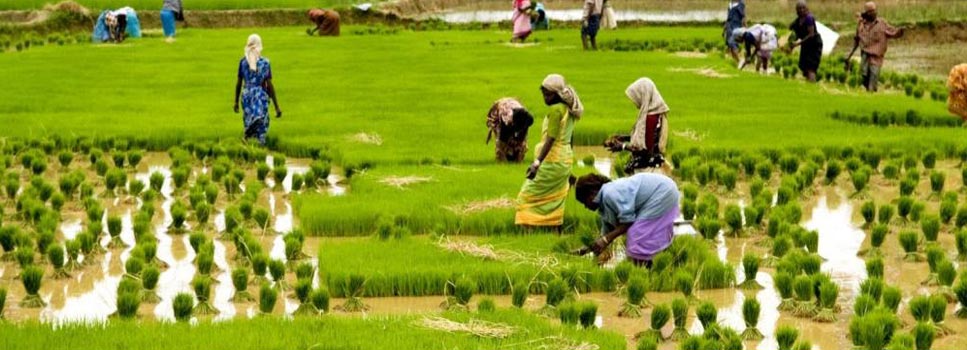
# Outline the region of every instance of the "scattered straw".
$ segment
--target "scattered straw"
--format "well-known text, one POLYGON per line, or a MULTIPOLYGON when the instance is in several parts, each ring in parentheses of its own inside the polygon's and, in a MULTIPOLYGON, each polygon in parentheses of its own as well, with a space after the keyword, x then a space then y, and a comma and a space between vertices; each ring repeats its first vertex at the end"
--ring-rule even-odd
POLYGON ((697 52, 679 51, 681 52, 675 52, 675 55, 679 57, 688 58, 706 58, 709 56, 705 53, 699 52, 697 52))
POLYGON ((686 129, 681 131, 674 131, 673 134, 679 137, 681 137, 689 140, 698 142, 702 140, 708 133, 699 134, 694 130, 690 129, 686 129))
POLYGON ((439 246, 448 251, 455 252, 481 258, 485 260, 498 260, 499 256, 492 246, 488 245, 479 245, 469 241, 462 241, 464 240, 455 241, 448 238, 442 238, 438 244, 439 246))
POLYGON ((424 317, 423 319, 416 321, 416 325, 424 328, 452 333, 467 333, 478 337, 487 338, 498 338, 502 339, 511 336, 516 330, 512 327, 505 324, 489 322, 475 319, 471 319, 466 323, 457 322, 441 317, 424 317))
POLYGON ((535 42, 527 43, 515 43, 505 42, 504 45, 507 46, 514 48, 524 48, 531 47, 539 45, 539 43, 533 43, 535 42))
POLYGON ((505 249, 497 250, 491 245, 485 245, 477 244, 469 240, 453 240, 445 236, 438 240, 437 245, 445 250, 492 261, 502 261, 517 265, 527 265, 536 266, 542 269, 553 269, 561 264, 560 260, 556 257, 552 255, 546 255, 534 253, 527 253, 514 250, 509 250, 505 249))
POLYGON ((465 215, 487 211, 494 209, 509 208, 514 207, 515 202, 508 198, 503 197, 494 199, 481 201, 471 202, 461 205, 453 205, 446 208, 457 214, 465 215))
POLYGON ((366 133, 362 132, 351 136, 350 138, 351 140, 359 143, 370 144, 378 146, 382 145, 383 141, 380 135, 375 133, 366 133))
POLYGON ((547 337, 541 338, 518 343, 503 345, 502 348, 520 348, 525 346, 529 348, 540 349, 569 350, 597 350, 601 348, 598 345, 585 342, 578 343, 562 336, 551 336, 547 337))
POLYGON ((699 75, 712 78, 730 78, 734 76, 718 72, 711 68, 706 67, 704 68, 669 68, 669 71, 674 72, 690 72, 699 75))
POLYGON ((385 177, 379 181, 384 184, 402 189, 406 186, 421 183, 428 182, 433 179, 429 177, 411 176, 402 177, 394 176, 385 177))

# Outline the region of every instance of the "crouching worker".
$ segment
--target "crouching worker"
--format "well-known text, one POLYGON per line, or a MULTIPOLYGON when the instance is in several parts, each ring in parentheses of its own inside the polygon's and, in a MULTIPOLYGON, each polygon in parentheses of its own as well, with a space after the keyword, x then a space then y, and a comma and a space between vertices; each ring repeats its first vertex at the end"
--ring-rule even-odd
POLYGON ((340 32, 340 18, 339 13, 333 10, 317 9, 308 10, 308 17, 317 27, 306 30, 308 35, 314 35, 318 30, 318 35, 323 36, 339 36, 340 32))
POLYGON ((664 175, 651 173, 643 173, 612 181, 606 177, 596 174, 585 175, 576 181, 576 199, 588 209, 599 212, 601 224, 601 236, 587 249, 577 252, 582 255, 591 252, 599 256, 620 236, 626 235, 626 255, 629 260, 639 265, 650 267, 653 257, 670 246, 674 235, 674 224, 679 215, 679 191, 674 180, 664 175))
POLYGON ((613 152, 630 151, 631 157, 625 167, 625 173, 630 174, 646 171, 668 171, 665 161, 664 155, 667 143, 669 125, 668 127, 667 115, 670 109, 662 97, 655 84, 651 79, 643 77, 637 80, 626 89, 626 95, 638 110, 638 115, 634 126, 630 135, 614 135, 604 142, 604 146, 613 152))
POLYGON ((533 117, 520 102, 512 98, 502 98, 494 103, 488 113, 487 125, 489 129, 487 144, 496 135, 496 146, 495 153, 497 162, 507 162, 518 163, 522 161, 527 153, 527 136, 529 128, 533 123, 533 117))

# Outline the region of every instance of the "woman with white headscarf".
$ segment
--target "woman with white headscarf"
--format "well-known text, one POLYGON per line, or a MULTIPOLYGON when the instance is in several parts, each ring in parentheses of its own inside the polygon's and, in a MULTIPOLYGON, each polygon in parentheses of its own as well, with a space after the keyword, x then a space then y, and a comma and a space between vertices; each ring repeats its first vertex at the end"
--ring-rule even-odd
POLYGON ((238 77, 235 89, 235 100, 234 109, 235 113, 239 113, 239 101, 241 96, 245 132, 244 139, 256 138, 261 145, 266 145, 266 135, 269 125, 268 107, 270 97, 274 104, 277 118, 281 118, 282 114, 278 104, 272 80, 272 73, 269 60, 261 56, 262 48, 261 38, 256 34, 250 35, 238 68, 238 77))
POLYGON ((628 173, 633 173, 643 170, 659 168, 665 163, 664 154, 668 132, 667 113, 669 109, 653 81, 643 77, 631 84, 626 90, 626 95, 634 104, 639 111, 635 125, 630 136, 614 136, 605 142, 605 146, 613 151, 629 150, 633 155, 624 169, 628 173))
POLYGON ((564 77, 552 73, 544 79, 541 88, 545 102, 551 109, 544 119, 541 134, 541 141, 536 147, 535 159, 527 171, 527 178, 518 196, 518 204, 515 220, 516 225, 532 227, 547 227, 559 230, 563 223, 564 203, 569 190, 573 153, 571 141, 575 124, 583 113, 583 106, 574 88, 566 83, 564 77))

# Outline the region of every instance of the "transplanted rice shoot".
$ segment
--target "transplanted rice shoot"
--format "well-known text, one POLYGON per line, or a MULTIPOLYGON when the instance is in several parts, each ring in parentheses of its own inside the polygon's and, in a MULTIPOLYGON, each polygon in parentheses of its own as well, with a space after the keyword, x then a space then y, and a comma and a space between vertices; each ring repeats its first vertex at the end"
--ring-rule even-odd
POLYGON ((651 337, 645 337, 643 338, 639 338, 636 347, 637 350, 658 350, 658 344, 659 344, 658 340, 651 337))
POLYGON ((265 282, 266 278, 265 276, 267 272, 268 261, 268 257, 262 253, 255 253, 251 258, 252 267, 254 276, 254 282, 258 283, 265 282))
POLYGON ((881 224, 889 224, 891 221, 894 214, 894 207, 888 204, 884 204, 879 208, 878 215, 878 222, 881 224))
POLYGON ((309 299, 312 289, 312 279, 299 279, 294 286, 294 293, 300 304, 293 314, 294 315, 313 315, 319 313, 312 304, 309 299))
POLYGON ((285 264, 282 260, 276 259, 271 259, 268 264, 268 270, 274 284, 275 288, 282 290, 286 289, 285 282, 285 271, 286 269, 285 264))
POLYGON ((882 278, 873 277, 869 277, 860 284, 860 294, 871 296, 873 300, 878 302, 881 300, 882 292, 885 288, 885 284, 882 278))
POLYGON ((704 330, 708 331, 710 327, 717 323, 717 319, 718 311, 714 304, 710 302, 706 301, 701 303, 696 309, 696 316, 699 321, 702 325, 704 330))
POLYGON ((835 283, 828 281, 824 281, 819 284, 819 309, 814 317, 814 320, 820 322, 835 322, 837 319, 835 309, 835 304, 838 296, 839 288, 835 283))
POLYGON ((918 295, 910 299, 908 306, 911 314, 916 321, 921 322, 930 322, 931 313, 932 304, 929 296, 922 295, 918 295))
POLYGON ((866 261, 865 266, 866 264, 866 270, 869 277, 880 278, 884 278, 884 263, 882 258, 876 257, 874 258, 870 258, 866 261))
POLYGON ((557 315, 560 320, 562 325, 569 325, 573 326, 579 324, 580 310, 577 304, 573 302, 568 302, 562 304, 557 307, 557 315))
POLYGON ((618 316, 625 317, 636 318, 641 316, 641 310, 643 306, 643 302, 647 289, 647 285, 644 278, 637 276, 629 278, 626 289, 626 301, 619 312, 618 316))
POLYGON ((956 284, 953 288, 953 292, 956 298, 959 305, 956 312, 955 311, 955 316, 962 319, 967 318, 967 278, 967 274, 963 274, 956 284))
POLYGON ((671 317, 671 308, 666 304, 658 304, 653 309, 650 318, 650 329, 644 333, 643 337, 653 338, 662 343, 665 339, 662 334, 661 329, 667 324, 671 317))
POLYGON ((312 304, 318 312, 323 313, 328 313, 330 306, 330 294, 328 289, 324 288, 316 288, 310 295, 310 300, 312 304))
POLYGON ((876 207, 875 203, 871 200, 863 203, 860 210, 866 226, 873 224, 876 216, 876 207))
POLYGON ((136 277, 140 277, 145 265, 143 258, 139 256, 132 255, 125 263, 125 272, 130 276, 136 277))
POLYGON ((684 298, 677 298, 672 301, 671 306, 674 322, 674 330, 669 338, 675 341, 680 341, 688 337, 689 334, 685 327, 686 325, 688 314, 689 304, 684 298))
POLYGON ((141 279, 143 291, 142 296, 142 301, 148 303, 154 304, 160 301, 160 299, 155 290, 160 278, 160 270, 156 267, 152 265, 148 265, 141 273, 141 279))
POLYGON ((262 315, 270 315, 275 307, 278 296, 278 292, 277 289, 267 284, 263 284, 260 290, 259 299, 259 310, 262 315))
POLYGON ((958 230, 955 234, 955 246, 958 253, 957 256, 957 260, 963 262, 967 262, 967 230, 958 230))
POLYGON ((758 290, 764 288, 756 280, 759 268, 760 258, 756 255, 748 253, 743 256, 742 262, 745 279, 739 286, 740 288, 748 290, 758 290))
POLYGON ((179 293, 173 300, 172 305, 175 319, 179 322, 186 322, 190 320, 192 316, 192 312, 194 305, 194 299, 192 295, 188 293, 179 293))
POLYGON ((208 315, 217 313, 217 311, 209 302, 211 294, 211 284, 212 282, 210 277, 199 275, 201 276, 195 276, 192 281, 192 286, 195 296, 198 301, 193 310, 196 315, 208 315))
POLYGON ((915 340, 916 350, 929 350, 932 346, 936 336, 936 330, 933 325, 926 322, 918 322, 913 329, 913 333, 915 340))
POLYGON ((354 273, 349 275, 340 282, 341 294, 346 296, 346 299, 344 303, 341 307, 342 311, 349 312, 359 312, 368 310, 368 306, 364 304, 361 298, 365 289, 366 277, 354 273))
POLYGON ((730 204, 725 207, 724 215, 726 224, 730 227, 729 236, 732 237, 738 237, 742 236, 743 220, 741 208, 737 205, 733 204, 730 204))
POLYGON ((596 319, 598 306, 593 302, 587 301, 578 304, 579 312, 579 320, 582 327, 589 329, 593 327, 596 319))
POLYGON ((54 244, 48 245, 47 252, 47 256, 49 261, 54 268, 55 269, 53 277, 57 279, 70 277, 70 274, 66 270, 66 262, 64 248, 59 244, 54 244))
POLYGON ((791 311, 795 309, 794 294, 794 290, 793 286, 794 282, 794 277, 790 273, 784 272, 776 272, 774 280, 776 289, 781 299, 780 305, 777 307, 781 311, 791 311))
POLYGON ((951 303, 955 302, 956 298, 952 290, 953 283, 956 278, 957 271, 955 265, 950 261, 945 259, 937 264, 937 279, 940 286, 937 291, 937 293, 943 296, 951 303))
POLYGON ((253 218, 256 223, 257 227, 259 228, 261 233, 264 234, 268 226, 269 219, 270 215, 269 211, 265 208, 259 207, 253 211, 253 218))
POLYGON ((941 337, 952 334, 955 332, 944 324, 947 308, 947 300, 943 295, 935 294, 930 297, 931 306, 930 317, 937 331, 937 335, 941 337))
POLYGON ((921 221, 921 228, 924 235, 925 239, 928 243, 936 242, 937 240, 940 229, 940 218, 936 215, 928 215, 923 217, 921 221))
POLYGON ((40 288, 44 273, 43 269, 34 265, 30 265, 23 268, 20 276, 23 284, 26 295, 20 304, 21 307, 26 308, 39 308, 44 306, 47 304, 41 298, 38 293, 40 288))
POLYGON ((778 344, 778 350, 792 350, 792 346, 796 341, 799 335, 799 331, 795 327, 789 326, 779 326, 775 333, 776 340, 778 344))
POLYGON ((517 308, 523 308, 523 307, 527 300, 529 292, 529 284, 525 281, 519 281, 514 283, 512 287, 512 305, 517 308))
POLYGON ((927 279, 921 282, 922 285, 935 286, 939 284, 937 270, 940 263, 946 260, 946 254, 941 247, 934 243, 930 245, 926 248, 926 259, 928 263, 929 273, 927 279))
POLYGON ((477 307, 477 311, 481 313, 488 313, 496 311, 496 306, 495 302, 492 298, 488 297, 483 297, 478 303, 477 307))
POLYGON ((742 307, 742 313, 744 322, 746 327, 742 334, 743 340, 748 340, 755 341, 763 339, 763 334, 756 328, 760 317, 761 305, 755 297, 744 299, 742 307))
POLYGON ((919 239, 918 234, 914 231, 903 231, 898 236, 899 243, 905 253, 903 260, 911 262, 919 262, 923 261, 923 256, 918 251, 919 239))
POLYGON ((798 317, 807 318, 815 316, 815 305, 812 301, 814 293, 813 289, 814 287, 813 280, 809 277, 800 275, 795 278, 793 284, 796 296, 796 306, 792 313, 798 317))
POLYGON ((254 301, 254 297, 247 291, 249 277, 248 270, 244 268, 236 268, 231 272, 232 281, 235 291, 231 301, 238 302, 245 302, 254 301))
POLYGON ((897 287, 893 286, 889 286, 883 290, 882 299, 881 297, 883 306, 895 314, 902 300, 902 291, 897 287))
POLYGON ((868 256, 875 257, 883 255, 880 248, 885 240, 886 237, 889 232, 889 226, 884 224, 878 224, 872 227, 870 238, 871 247, 867 254, 868 256))
POLYGON ((465 276, 457 279, 457 282, 448 282, 448 288, 452 293, 443 304, 444 309, 457 310, 461 310, 465 311, 469 310, 468 306, 473 294, 477 289, 476 282, 465 276))
POLYGON ((944 187, 945 177, 945 172, 935 170, 931 172, 929 179, 930 179, 931 189, 935 195, 939 196, 939 194, 943 191, 944 187))

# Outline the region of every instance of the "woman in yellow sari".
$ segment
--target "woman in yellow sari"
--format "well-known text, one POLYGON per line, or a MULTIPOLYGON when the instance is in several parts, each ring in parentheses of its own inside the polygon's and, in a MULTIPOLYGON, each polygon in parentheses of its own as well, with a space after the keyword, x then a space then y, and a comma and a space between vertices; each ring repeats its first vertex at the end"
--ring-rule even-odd
POLYGON ((545 102, 551 109, 544 119, 542 129, 541 141, 535 148, 535 159, 527 171, 527 178, 518 196, 518 203, 515 224, 524 226, 560 228, 563 223, 565 199, 569 191, 569 180, 573 159, 573 153, 571 142, 574 126, 583 113, 583 106, 576 92, 561 75, 551 74, 544 79, 541 88, 545 102))

